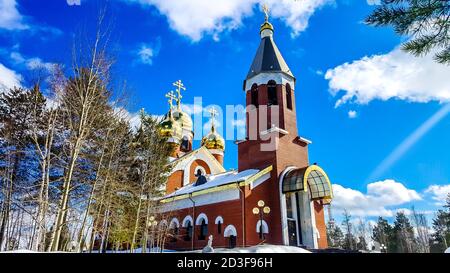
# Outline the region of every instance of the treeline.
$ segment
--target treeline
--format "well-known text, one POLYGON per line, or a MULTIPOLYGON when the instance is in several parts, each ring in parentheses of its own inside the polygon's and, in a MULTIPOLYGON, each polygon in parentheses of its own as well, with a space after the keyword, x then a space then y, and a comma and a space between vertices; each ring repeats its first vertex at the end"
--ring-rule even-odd
POLYGON ((343 249, 351 251, 367 251, 376 249, 382 252, 395 253, 428 253, 432 252, 443 253, 450 245, 450 193, 443 208, 437 211, 430 227, 425 214, 417 212, 413 207, 408 216, 403 212, 397 212, 393 225, 389 224, 387 220, 382 217, 378 218, 377 222, 373 225, 368 224, 361 219, 355 222, 351 220, 351 215, 345 210, 343 214, 343 220, 340 226, 331 219, 328 223, 327 237, 330 247, 343 249), (369 241, 373 243, 369 250, 369 241))
POLYGON ((161 195, 169 169, 167 162, 170 149, 157 130, 158 120, 141 111, 141 126, 135 129, 131 127, 128 114, 121 105, 117 95, 118 91, 111 76, 112 61, 107 52, 107 36, 98 31, 90 44, 74 45, 72 67, 67 72, 60 66, 55 66, 48 78, 39 80, 32 88, 15 87, 0 93, 0 251, 27 249, 35 251, 85 251, 113 249, 132 249, 148 245, 161 246, 164 240, 150 224, 156 222, 152 216, 157 212, 156 198, 161 195))

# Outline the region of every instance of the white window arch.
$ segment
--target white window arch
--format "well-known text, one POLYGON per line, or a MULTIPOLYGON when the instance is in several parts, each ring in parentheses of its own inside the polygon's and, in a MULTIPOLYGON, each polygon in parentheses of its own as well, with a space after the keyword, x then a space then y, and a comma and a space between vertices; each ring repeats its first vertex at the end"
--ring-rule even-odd
POLYGON ((179 220, 177 218, 173 218, 170 223, 169 227, 172 228, 179 228, 180 226, 179 220))
POLYGON ((202 174, 202 175, 206 175, 207 174, 205 168, 199 165, 199 166, 196 167, 194 171, 194 175, 196 175, 198 170, 200 170, 202 174))
POLYGON ((197 218, 195 224, 197 225, 201 225, 202 221, 200 220, 204 219, 205 220, 205 224, 208 224, 208 219, 206 215, 207 214, 201 213, 200 213, 197 218))
POLYGON ((217 216, 215 220, 215 224, 218 224, 219 222, 223 224, 224 222, 223 217, 221 216, 217 216))
POLYGON ((224 233, 224 237, 228 237, 233 236, 237 237, 237 233, 236 229, 233 225, 229 225, 225 228, 224 233))
POLYGON ((260 233, 261 221, 262 223, 262 230, 263 234, 267 234, 269 233, 269 229, 267 224, 265 220, 258 220, 257 223, 256 228, 256 232, 259 233, 260 233))
POLYGON ((191 216, 189 215, 188 215, 183 219, 182 226, 183 227, 187 227, 187 223, 190 222, 192 227, 193 224, 193 220, 191 216))

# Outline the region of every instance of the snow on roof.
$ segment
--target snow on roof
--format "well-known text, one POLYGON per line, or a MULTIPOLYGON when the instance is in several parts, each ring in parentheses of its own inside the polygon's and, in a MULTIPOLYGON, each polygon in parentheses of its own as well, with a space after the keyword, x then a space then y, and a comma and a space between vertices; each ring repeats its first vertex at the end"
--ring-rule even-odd
POLYGON ((185 186, 174 192, 163 197, 163 199, 181 195, 187 194, 198 191, 220 186, 233 183, 238 182, 244 181, 256 174, 260 172, 260 170, 254 169, 250 169, 240 172, 234 171, 230 171, 223 173, 212 175, 206 176, 207 183, 198 186, 194 186, 195 183, 190 184, 185 186))

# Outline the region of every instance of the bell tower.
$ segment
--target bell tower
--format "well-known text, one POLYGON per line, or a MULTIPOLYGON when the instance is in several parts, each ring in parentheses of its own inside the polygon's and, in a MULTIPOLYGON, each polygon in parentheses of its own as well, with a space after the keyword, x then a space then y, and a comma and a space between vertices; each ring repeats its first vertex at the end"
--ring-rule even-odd
POLYGON ((284 59, 273 38, 274 30, 273 25, 269 22, 268 9, 264 6, 265 20, 260 29, 261 41, 244 83, 243 87, 245 92, 247 109, 246 114, 246 139, 238 142, 239 158, 239 170, 254 168, 262 169, 270 165, 280 168, 279 173, 288 165, 303 166, 308 166, 307 145, 311 142, 298 136, 295 97, 295 77, 284 59))
MULTIPOLYGON (((269 22, 268 9, 264 7, 265 20, 260 29, 260 43, 243 85, 246 99, 246 116, 247 134, 245 139, 237 142, 238 146, 238 171, 253 169, 261 170, 272 166, 270 180, 252 190, 246 192, 249 196, 245 201, 251 204, 263 199, 272 211, 266 218, 270 230, 276 231, 267 242, 276 244, 284 243, 286 227, 282 217, 287 209, 281 205, 286 203, 280 193, 281 180, 285 172, 291 168, 308 168, 308 146, 311 142, 298 135, 295 99, 296 91, 295 85, 296 79, 283 57, 276 44, 273 37, 274 31, 273 25, 269 22)), ((248 211, 246 215, 251 215, 252 211, 248 211)), ((250 221, 256 221, 253 217, 250 221)))

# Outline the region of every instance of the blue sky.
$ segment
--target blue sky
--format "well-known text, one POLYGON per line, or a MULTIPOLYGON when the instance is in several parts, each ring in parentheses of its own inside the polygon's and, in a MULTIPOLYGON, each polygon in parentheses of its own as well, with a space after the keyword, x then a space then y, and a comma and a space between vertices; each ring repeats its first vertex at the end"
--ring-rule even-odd
MULTIPOLYGON (((378 214, 389 217, 398 209, 408 209, 414 204, 418 210, 434 211, 450 188, 450 118, 446 106, 450 99, 450 68, 437 64, 428 56, 416 58, 400 51, 397 46, 408 38, 396 36, 391 29, 366 26, 362 22, 375 6, 377 1, 349 0, 268 0, 275 32, 274 38, 284 57, 297 79, 296 94, 299 134, 313 141, 309 149, 311 162, 317 162, 326 170, 334 184, 336 214, 345 206, 353 215, 371 219, 378 214)), ((117 60, 113 74, 127 82, 132 100, 128 110, 132 114, 142 108, 159 116, 167 111, 165 93, 172 89, 171 83, 181 78, 187 87, 183 100, 189 108, 195 97, 202 97, 204 106, 214 104, 222 107, 245 103, 242 85, 259 43, 259 27, 263 20, 258 1, 220 0, 216 1, 109 0, 107 5, 109 21, 113 24, 111 49, 117 60)), ((92 0, 54 0, 42 1, 20 0, 0 0, 0 86, 27 85, 33 74, 31 70, 37 66, 45 68, 56 62, 69 65, 71 44, 75 33, 80 29, 93 30, 99 7, 104 6, 106 1, 92 0)), ((237 167, 237 148, 230 139, 227 143, 225 165, 228 169, 237 167)))

